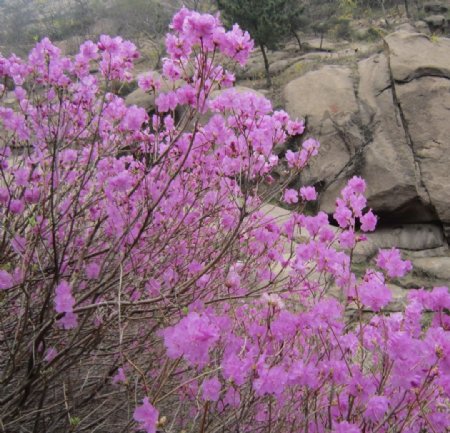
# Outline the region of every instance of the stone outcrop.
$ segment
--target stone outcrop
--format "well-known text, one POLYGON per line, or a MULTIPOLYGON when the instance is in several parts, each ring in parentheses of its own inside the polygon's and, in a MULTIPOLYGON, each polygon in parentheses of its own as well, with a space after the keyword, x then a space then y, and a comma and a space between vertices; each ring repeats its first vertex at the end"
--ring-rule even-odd
POLYGON ((439 14, 446 13, 448 10, 448 6, 444 4, 441 2, 428 2, 423 5, 424 12, 428 13, 439 14))
POLYGON ((358 113, 359 109, 350 69, 346 67, 334 66, 325 66, 319 70, 310 72, 289 83, 285 88, 286 110, 294 117, 305 117, 309 133, 320 139, 321 147, 318 157, 314 158, 302 175, 302 181, 306 184, 327 183, 322 198, 322 208, 331 213, 336 195, 341 187, 342 179, 339 179, 339 174, 344 172, 349 160, 360 151, 363 139, 360 129, 357 124, 358 113))
MULTIPOLYGON (((382 225, 422 224, 425 231, 442 232, 450 239, 450 179, 448 173, 450 166, 450 39, 432 40, 425 35, 402 29, 386 37, 384 51, 359 62, 356 73, 348 68, 324 66, 320 70, 311 72, 287 84, 284 95, 287 110, 293 117, 306 117, 309 134, 318 138, 322 144, 319 156, 299 181, 321 187, 320 208, 331 213, 337 192, 347 178, 355 174, 363 176, 368 184, 368 203, 381 217, 382 225)), ((424 241, 417 249, 433 248, 424 237, 418 236, 424 241)))
POLYGON ((441 38, 433 42, 427 35, 403 31, 399 31, 389 35, 385 38, 386 50, 390 65, 393 79, 397 83, 408 82, 423 76, 437 76, 446 78, 450 78, 450 58, 449 54, 450 46, 450 39, 445 38, 441 38))
POLYGON ((442 15, 432 15, 427 17, 426 18, 425 16, 424 21, 428 26, 431 32, 437 32, 439 31, 443 33, 446 29, 448 24, 448 21, 446 17, 442 15))

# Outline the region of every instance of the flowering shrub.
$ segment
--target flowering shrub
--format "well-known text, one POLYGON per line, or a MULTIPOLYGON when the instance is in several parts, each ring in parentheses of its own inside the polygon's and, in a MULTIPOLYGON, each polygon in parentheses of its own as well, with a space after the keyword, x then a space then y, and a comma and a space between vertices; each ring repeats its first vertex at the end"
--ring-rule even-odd
POLYGON ((186 430, 211 433, 220 431, 315 432, 445 432, 449 424, 450 362, 449 318, 450 298, 447 287, 412 292, 404 313, 386 314, 391 297, 388 280, 402 276, 412 268, 396 250, 380 251, 375 266, 359 279, 352 270, 352 251, 365 237, 355 230, 374 231, 377 217, 366 206, 364 180, 354 176, 342 192, 333 215, 340 227, 330 227, 327 215, 307 216, 295 210, 283 224, 264 212, 264 202, 276 196, 300 209, 303 203, 317 198, 313 187, 284 190, 318 151, 318 143, 310 138, 285 155, 291 175, 280 188, 261 188, 279 162, 273 147, 303 133, 303 123, 273 109, 269 101, 253 93, 239 93, 232 89, 234 76, 217 63, 218 59, 244 64, 253 46, 248 34, 236 26, 226 32, 218 18, 182 9, 173 18, 162 75, 167 91, 163 92, 158 76, 149 73, 139 78, 139 87, 156 95, 156 113, 151 115, 136 106, 127 107, 112 91, 118 81, 130 81, 132 65, 138 54, 134 45, 117 37, 85 42, 75 58, 65 58, 46 38, 35 46, 26 62, 16 57, 0 58, 1 95, 8 98, 0 109, 1 132, 0 163, 0 251, 0 362, 1 368, 0 425, 4 432, 125 431, 136 427, 147 432, 186 430))

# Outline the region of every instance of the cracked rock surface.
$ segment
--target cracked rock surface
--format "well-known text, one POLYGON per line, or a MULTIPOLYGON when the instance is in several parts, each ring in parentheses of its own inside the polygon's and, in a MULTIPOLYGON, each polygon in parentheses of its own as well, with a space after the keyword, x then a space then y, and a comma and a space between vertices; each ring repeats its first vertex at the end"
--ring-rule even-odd
MULTIPOLYGON (((317 137, 322 145, 319 157, 302 176, 300 183, 316 184, 321 189, 320 208, 328 212, 332 211, 337 193, 348 178, 354 175, 362 175, 368 183, 368 203, 387 225, 421 224, 432 227, 433 234, 438 228, 444 236, 436 235, 437 243, 433 248, 445 247, 450 238, 450 39, 442 38, 435 42, 425 35, 402 29, 387 36, 384 41, 384 51, 359 62, 356 69, 340 66, 326 66, 297 78, 286 85, 284 95, 287 110, 292 117, 306 117, 309 135, 317 137)), ((424 244, 423 249, 431 248, 424 244)))

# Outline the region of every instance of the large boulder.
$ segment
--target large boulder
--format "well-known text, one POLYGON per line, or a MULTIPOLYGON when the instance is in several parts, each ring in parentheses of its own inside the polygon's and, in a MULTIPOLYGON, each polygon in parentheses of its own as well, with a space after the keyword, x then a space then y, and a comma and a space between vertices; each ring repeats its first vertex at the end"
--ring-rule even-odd
POLYGON ((429 277, 434 277, 438 279, 444 283, 450 285, 450 257, 442 256, 444 257, 425 258, 421 258, 413 260, 413 265, 416 273, 420 273, 424 274, 429 277))
POLYGON ((412 150, 417 169, 416 174, 426 194, 426 198, 438 219, 445 225, 450 225, 450 182, 449 178, 450 156, 450 115, 450 80, 442 78, 427 76, 402 85, 397 85, 398 100, 406 123, 412 150))
POLYGON ((352 71, 347 67, 326 66, 318 70, 310 72, 290 82, 284 89, 284 97, 287 110, 292 117, 304 117, 308 126, 308 133, 318 139, 321 144, 319 154, 310 164, 303 174, 302 183, 325 185, 321 199, 322 207, 328 211, 332 211, 336 195, 341 185, 338 176, 346 167, 349 161, 358 151, 363 141, 357 123, 359 109, 351 75, 352 71))
POLYGON ((425 35, 430 35, 431 33, 428 25, 425 21, 421 20, 414 22, 414 24, 415 30, 420 33, 427 34, 425 35))
POLYGON ((431 32, 435 32, 439 31, 443 33, 446 30, 448 22, 446 17, 442 15, 430 15, 432 16, 425 17, 424 20, 428 26, 431 32))
POLYGON ((428 13, 439 14, 446 13, 448 10, 448 6, 440 2, 428 2, 423 5, 424 12, 428 13))
POLYGON ((396 82, 408 82, 416 78, 423 76, 438 76, 446 78, 450 78, 450 39, 444 38, 440 38, 436 41, 432 41, 429 37, 421 33, 414 33, 403 31, 399 31, 389 35, 385 38, 385 42, 389 58, 390 66, 393 78, 396 82))
POLYGON ((414 224, 433 224, 450 239, 450 181, 448 175, 450 164, 450 117, 450 40, 445 38, 433 41, 425 35, 409 31, 397 31, 385 38, 385 51, 359 62, 357 77, 348 68, 327 66, 304 75, 285 86, 286 109, 293 117, 300 116, 307 118, 308 132, 323 143, 319 156, 303 174, 299 183, 312 183, 322 188, 319 207, 331 214, 338 190, 350 176, 360 175, 366 178, 368 203, 381 218, 382 225, 414 224))
POLYGON ((360 173, 366 180, 368 187, 367 194, 370 207, 381 213, 388 214, 407 211, 412 202, 420 201, 417 190, 413 155, 408 143, 398 110, 394 101, 387 58, 382 54, 380 54, 359 62, 358 68, 360 77, 358 91, 361 108, 362 123, 367 129, 370 141, 365 149, 364 158, 360 173))
POLYGON ((402 249, 414 256, 417 251, 434 251, 439 255, 445 250, 446 246, 441 227, 436 224, 404 224, 395 226, 377 229, 374 233, 366 233, 367 240, 358 244, 354 253, 354 259, 358 262, 366 262, 377 254, 379 249, 389 249, 395 247, 402 249))
POLYGON ((125 99, 125 103, 130 106, 133 105, 143 108, 148 112, 152 112, 155 108, 155 96, 153 92, 152 93, 146 92, 140 88, 138 88, 132 92, 128 95, 127 95, 125 99))
MULTIPOLYGON (((125 103, 130 106, 133 105, 143 108, 148 112, 152 112, 156 109, 155 102, 155 92, 146 92, 138 87, 127 95, 126 95, 125 99, 125 103)), ((169 89, 168 86, 159 73, 152 71, 153 76, 160 81, 162 86, 161 91, 166 93, 169 89)), ((135 81, 138 82, 139 78, 147 72, 136 75, 135 81)))

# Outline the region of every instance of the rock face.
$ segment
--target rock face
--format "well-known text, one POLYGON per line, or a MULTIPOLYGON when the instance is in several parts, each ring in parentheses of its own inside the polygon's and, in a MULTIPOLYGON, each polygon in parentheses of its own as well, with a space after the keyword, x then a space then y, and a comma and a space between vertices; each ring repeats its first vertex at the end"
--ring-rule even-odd
POLYGON ((441 280, 445 283, 450 281, 450 257, 438 257, 436 258, 419 258, 414 261, 414 267, 416 272, 420 272, 425 274, 428 276, 435 276, 441 280))
POLYGON ((430 13, 439 14, 444 13, 448 11, 448 6, 440 2, 428 2, 423 5, 423 8, 426 13, 430 13))
POLYGON ((446 242, 444 239, 441 227, 436 224, 405 224, 392 227, 378 229, 373 233, 366 234, 367 241, 358 244, 354 253, 354 258, 357 262, 362 263, 366 262, 375 256, 379 249, 389 249, 395 247, 408 251, 414 258, 418 252, 420 256, 425 251, 431 256, 445 254, 446 250, 446 242))
POLYGON ((148 112, 155 110, 155 98, 154 94, 150 94, 139 88, 130 93, 125 99, 126 105, 136 105, 139 107, 144 108, 148 112))
POLYGON ((330 213, 336 195, 342 182, 336 182, 352 157, 360 150, 362 141, 361 132, 356 123, 359 109, 350 69, 337 66, 326 66, 319 70, 310 72, 289 83, 285 88, 286 109, 294 117, 306 117, 309 132, 320 139, 321 147, 318 157, 311 161, 311 165, 306 169, 303 175, 303 182, 310 184, 327 181, 327 185, 322 200, 323 208, 330 213))
POLYGON ((385 39, 385 41, 393 78, 397 83, 408 82, 416 78, 427 76, 438 76, 446 78, 450 77, 450 58, 449 54, 450 46, 450 39, 442 38, 435 42, 432 42, 429 37, 420 33, 414 33, 401 31, 388 35, 385 39))
MULTIPOLYGON (((285 88, 286 109, 294 117, 307 117, 308 133, 321 141, 322 145, 319 157, 299 181, 322 186, 320 205, 323 210, 331 213, 338 189, 352 175, 362 175, 367 181, 369 206, 377 212, 383 224, 421 224, 439 231, 443 228, 448 240, 450 236, 450 93, 450 39, 440 38, 436 43, 423 34, 402 30, 385 37, 385 51, 359 62, 357 74, 344 67, 326 67, 309 73, 289 83, 285 88)), ((422 249, 431 248, 425 240, 422 249)))
POLYGON ((431 32, 442 31, 440 32, 445 32, 448 23, 446 17, 442 15, 432 15, 425 18, 424 19, 424 20, 428 26, 431 32))

